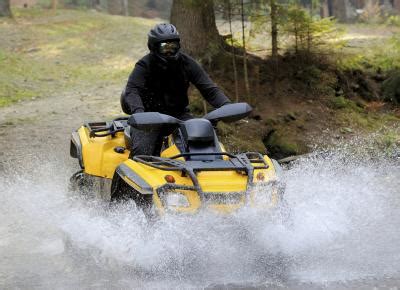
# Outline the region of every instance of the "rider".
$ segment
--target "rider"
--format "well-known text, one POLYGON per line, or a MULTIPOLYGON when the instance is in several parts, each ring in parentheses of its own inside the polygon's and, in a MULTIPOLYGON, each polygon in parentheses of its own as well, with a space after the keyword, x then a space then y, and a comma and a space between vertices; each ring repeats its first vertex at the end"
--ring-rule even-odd
MULTIPOLYGON (((217 108, 229 103, 228 97, 216 86, 198 63, 192 58, 180 50, 180 36, 175 26, 171 24, 157 24, 148 34, 148 47, 150 52, 137 62, 134 69, 130 75, 124 92, 121 97, 121 105, 124 112, 130 114, 145 112, 158 112, 173 116, 179 119, 184 120, 192 118, 187 107, 189 103, 187 91, 191 82, 197 88, 208 103, 217 108)), ((160 150, 162 135, 161 131, 145 132, 131 127, 130 131, 131 139, 131 156, 138 155, 158 155, 160 150)))

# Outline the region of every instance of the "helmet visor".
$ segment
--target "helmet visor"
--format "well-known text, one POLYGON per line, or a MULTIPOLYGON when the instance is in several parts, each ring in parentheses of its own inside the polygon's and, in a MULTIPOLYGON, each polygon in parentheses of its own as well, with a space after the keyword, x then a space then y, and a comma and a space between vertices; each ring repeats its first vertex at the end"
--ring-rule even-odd
POLYGON ((180 48, 180 43, 177 41, 171 41, 167 42, 163 42, 159 43, 158 50, 158 51, 161 55, 168 56, 175 56, 178 52, 180 48))

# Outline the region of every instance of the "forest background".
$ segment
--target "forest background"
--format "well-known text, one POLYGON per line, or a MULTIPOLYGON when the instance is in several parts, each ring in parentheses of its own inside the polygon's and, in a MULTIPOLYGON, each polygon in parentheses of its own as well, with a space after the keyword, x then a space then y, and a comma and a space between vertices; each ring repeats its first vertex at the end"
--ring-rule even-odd
MULTIPOLYGON (((267 151, 276 158, 307 153, 317 146, 324 146, 361 135, 371 136, 376 145, 387 151, 394 150, 400 143, 400 15, 400 0, 310 0, 304 1, 280 0, 87 0, 0 0, 0 102, 0 106, 9 106, 14 103, 35 101, 66 93, 85 104, 92 102, 94 87, 110 94, 96 113, 100 117, 110 117, 121 112, 118 107, 119 95, 136 60, 146 53, 146 32, 156 23, 169 21, 177 26, 181 34, 183 49, 197 58, 220 87, 235 101, 249 102, 255 109, 249 120, 232 125, 220 124, 218 131, 230 151, 267 151)), ((191 91, 191 110, 199 116, 210 109, 195 89, 191 91)), ((3 118, 1 126, 5 128, 27 120, 3 118)))

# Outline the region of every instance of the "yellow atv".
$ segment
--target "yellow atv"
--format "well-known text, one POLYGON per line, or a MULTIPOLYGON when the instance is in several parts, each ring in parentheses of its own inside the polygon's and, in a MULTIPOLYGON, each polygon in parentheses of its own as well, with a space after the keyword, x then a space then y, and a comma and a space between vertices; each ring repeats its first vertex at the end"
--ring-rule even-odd
POLYGON ((218 140, 214 127, 218 121, 230 122, 237 121, 249 115, 252 109, 246 102, 226 105, 211 112, 203 117, 182 121, 170 116, 154 112, 137 113, 130 116, 118 118, 110 122, 93 122, 85 124, 72 134, 70 150, 71 156, 78 159, 82 169, 71 177, 72 190, 86 189, 99 195, 104 199, 109 200, 133 199, 138 206, 161 215, 166 212, 185 213, 195 213, 202 209, 208 209, 223 213, 230 213, 246 206, 267 210, 277 208, 282 200, 282 188, 277 179, 277 172, 280 168, 277 162, 264 155, 254 152, 235 154, 226 152, 223 146, 218 140), (135 156, 129 160, 130 146, 130 126, 140 130, 161 130, 171 133, 164 138, 160 156, 135 156))

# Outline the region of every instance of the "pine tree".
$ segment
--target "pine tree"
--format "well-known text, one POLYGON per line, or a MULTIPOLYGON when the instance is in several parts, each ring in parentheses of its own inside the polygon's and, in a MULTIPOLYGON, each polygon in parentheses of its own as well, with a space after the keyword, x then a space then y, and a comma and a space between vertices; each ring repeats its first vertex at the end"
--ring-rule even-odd
POLYGON ((10 1, 8 0, 0 0, 0 17, 4 16, 7 17, 12 17, 12 15, 10 7, 10 1))

